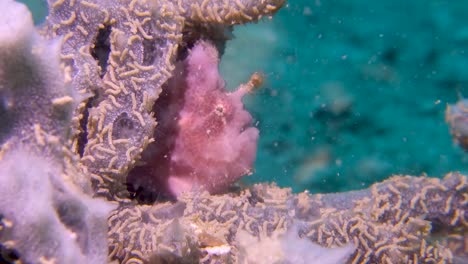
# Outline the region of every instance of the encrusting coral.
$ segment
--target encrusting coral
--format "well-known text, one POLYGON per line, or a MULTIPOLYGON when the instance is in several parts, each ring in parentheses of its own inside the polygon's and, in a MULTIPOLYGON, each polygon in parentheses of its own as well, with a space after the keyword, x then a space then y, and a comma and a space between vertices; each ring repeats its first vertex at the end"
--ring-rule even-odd
MULTIPOLYGON (((45 263, 50 260, 59 263, 105 263, 108 254, 106 237, 107 227, 106 219, 114 206, 105 201, 94 199, 69 182, 63 175, 60 164, 32 154, 23 149, 16 149, 7 153, 0 163, 0 190, 2 199, 0 199, 0 222, 4 222, 4 228, 0 227, 0 242, 9 256, 4 256, 5 260, 15 261, 19 257, 24 263, 45 263)), ((0 248, 0 263, 5 254, 0 248)))
POLYGON ((45 263, 49 261, 60 263, 105 263, 107 252, 106 248, 107 216, 114 206, 106 201, 92 198, 92 192, 89 176, 77 168, 78 157, 66 147, 73 108, 83 98, 73 92, 70 86, 69 68, 59 63, 60 42, 56 40, 45 40, 36 32, 29 10, 23 5, 10 0, 0 1, 0 9, 9 11, 0 17, 0 115, 2 122, 0 160, 0 261, 15 261, 19 258, 26 263, 45 263))
POLYGON ((241 96, 259 84, 256 76, 233 93, 225 93, 223 83, 217 72, 218 55, 225 42, 224 30, 235 24, 253 21, 272 14, 283 5, 283 0, 197 0, 189 1, 123 0, 109 1, 87 0, 49 0, 49 15, 38 35, 26 7, 11 0, 2 0, 0 10, 8 10, 0 19, 0 119, 3 123, 0 131, 0 262, 57 263, 330 263, 467 263, 468 185, 466 176, 451 172, 442 179, 423 177, 397 176, 364 190, 335 194, 292 193, 275 185, 259 184, 238 191, 222 192, 252 166, 258 130, 248 126, 252 117, 242 108, 241 96), (156 186, 136 171, 144 165, 153 170, 161 161, 155 155, 164 144, 174 144, 164 149, 175 172, 186 162, 191 165, 188 174, 150 172, 150 176, 158 175, 156 186), (142 204, 127 191, 127 183, 176 195, 175 201, 154 201, 150 204, 142 204), (207 137, 200 140, 205 146, 190 146, 194 135, 207 137), (209 158, 200 161, 194 158, 204 148, 209 158), (170 97, 182 95, 192 97, 178 103, 170 97), (203 90, 214 88, 215 96, 203 90), (216 195, 193 187, 221 193, 216 195), (177 119, 167 123, 173 113, 177 119), (117 210, 111 201, 119 202, 117 210), (194 171, 197 177, 187 178, 194 171), (104 195, 109 201, 99 200, 104 195))
POLYGON ((156 123, 152 111, 153 104, 161 92, 162 86, 172 74, 178 54, 182 51, 183 33, 194 28, 226 27, 236 24, 255 21, 266 15, 271 15, 283 5, 284 0, 240 1, 233 0, 221 2, 209 0, 203 1, 161 0, 121 0, 115 1, 79 0, 49 0, 49 13, 42 31, 51 38, 62 36, 62 60, 71 67, 72 85, 76 91, 84 95, 95 95, 75 109, 71 144, 75 152, 82 152, 82 164, 93 176, 97 192, 108 197, 114 196, 120 198, 126 196, 126 174, 136 163, 144 149, 154 140, 153 133, 156 123))
POLYGON ((56 40, 46 41, 36 32, 31 15, 27 7, 10 0, 1 2, 0 8, 9 11, 1 17, 0 30, 0 115, 2 122, 0 129, 0 140, 2 144, 12 145, 20 143, 35 143, 32 145, 45 146, 50 142, 57 142, 65 137, 68 132, 67 127, 71 118, 71 110, 76 101, 69 84, 70 78, 68 74, 69 69, 60 65, 58 54, 60 50, 60 41, 56 40))
MULTIPOLYGON (((167 202, 144 206, 134 206, 124 205, 112 213, 109 219, 110 257, 122 263, 143 263, 153 259, 174 260, 200 258, 200 263, 273 263, 268 260, 258 258, 249 262, 244 261, 256 247, 252 240, 260 244, 294 228, 300 237, 327 248, 349 248, 342 263, 453 263, 456 258, 467 261, 466 236, 468 225, 468 184, 466 176, 452 173, 441 179, 422 177, 395 176, 381 183, 374 184, 368 189, 337 194, 325 194, 311 195, 307 193, 294 194, 288 189, 282 189, 272 185, 259 184, 238 194, 229 194, 214 196, 207 193, 197 194, 192 193, 184 195, 175 203, 167 202)), ((280 263, 286 263, 295 257, 283 248, 270 248, 269 252, 283 251, 280 263)), ((324 263, 322 259, 315 259, 315 263, 324 263)))

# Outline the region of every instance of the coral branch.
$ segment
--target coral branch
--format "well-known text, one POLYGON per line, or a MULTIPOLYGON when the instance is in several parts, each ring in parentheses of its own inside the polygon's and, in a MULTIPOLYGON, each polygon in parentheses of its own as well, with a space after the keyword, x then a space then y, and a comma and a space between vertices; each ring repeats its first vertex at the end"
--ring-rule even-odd
MULTIPOLYGON (((283 0, 254 1, 226 1, 220 4, 214 1, 193 1, 165 0, 161 1, 141 0, 122 0, 110 1, 88 0, 49 0, 49 15, 41 32, 50 38, 61 36, 63 40, 61 54, 61 58, 71 70, 72 86, 75 92, 92 98, 79 104, 74 109, 70 144, 74 152, 80 153, 82 166, 93 175, 93 186, 97 193, 110 199, 122 200, 129 197, 126 186, 126 176, 139 160, 141 154, 148 144, 154 141, 154 128, 156 124, 152 107, 161 92, 162 86, 173 74, 177 58, 182 57, 190 45, 202 36, 213 39, 231 25, 257 20, 266 15, 271 15, 281 7, 283 0)), ((217 44, 222 46, 226 38, 220 37, 217 44)), ((157 140, 165 141, 164 137, 157 140)))
POLYGON ((226 1, 222 4, 215 0, 197 0, 193 1, 180 1, 178 2, 183 14, 191 20, 197 23, 207 23, 230 24, 230 25, 250 22, 259 20, 264 16, 268 16, 274 14, 284 4, 285 0, 261 1, 248 1, 232 0, 226 1))
POLYGON ((11 0, 7 0, 0 3, 0 9, 9 11, 0 18, 0 116, 2 123, 0 130, 0 143, 4 144, 3 148, 8 145, 14 145, 21 142, 43 147, 49 142, 64 140, 69 131, 68 127, 71 117, 71 111, 80 99, 79 97, 74 97, 69 82, 68 68, 63 67, 58 56, 60 49, 60 43, 56 40, 45 41, 37 32, 34 27, 31 15, 27 7, 11 0))
MULTIPOLYGON (((308 193, 292 194, 289 189, 281 189, 273 185, 257 185, 237 195, 231 194, 216 196, 206 194, 193 194, 182 196, 177 203, 159 203, 152 206, 122 206, 109 217, 111 258, 122 261, 134 258, 144 261, 150 259, 192 259, 198 257, 202 263, 232 262, 240 261, 264 241, 271 240, 293 228, 300 237, 327 248, 346 247, 352 244, 354 249, 347 257, 346 263, 419 263, 437 262, 450 263, 456 258, 467 259, 465 247, 468 224, 468 184, 467 177, 456 173, 450 173, 442 180, 424 177, 395 176, 383 182, 372 185, 369 189, 338 194, 309 195, 308 193), (450 234, 465 234, 465 238, 456 236, 450 234), (259 244, 251 244, 257 240, 259 244)), ((269 248, 270 252, 283 251, 284 261, 295 258, 284 248, 269 248)), ((272 263, 267 260, 257 259, 253 263, 272 263)))
POLYGON ((81 101, 82 97, 74 93, 70 86, 70 69, 59 62, 60 40, 44 40, 35 30, 31 15, 25 5, 9 0, 0 1, 0 10, 7 10, 0 18, 0 116, 1 122, 0 181, 0 262, 11 261, 16 263, 19 257, 24 263, 45 263, 49 261, 59 263, 104 263, 107 255, 106 245, 107 217, 113 207, 110 203, 91 198, 90 178, 88 174, 80 170, 77 156, 65 146, 68 139, 73 110, 81 101))

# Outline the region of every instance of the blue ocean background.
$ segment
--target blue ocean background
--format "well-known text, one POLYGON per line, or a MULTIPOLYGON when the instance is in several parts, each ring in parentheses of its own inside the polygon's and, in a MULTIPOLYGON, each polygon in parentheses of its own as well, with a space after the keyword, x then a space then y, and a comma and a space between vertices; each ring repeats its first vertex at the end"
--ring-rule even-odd
MULTIPOLYGON (((333 192, 364 188, 395 174, 426 175, 440 177, 450 171, 468 172, 468 154, 454 144, 444 119, 445 105, 454 103, 468 94, 468 2, 448 0, 373 1, 369 0, 298 0, 290 1, 272 18, 264 18, 259 23, 236 27, 234 31, 235 38, 229 42, 222 59, 221 70, 230 89, 247 80, 254 71, 264 72, 266 85, 244 101, 254 117, 261 134, 254 174, 245 178, 246 183, 273 181, 284 187, 292 187, 294 191, 333 192)), ((41 23, 46 13, 45 4, 37 0, 24 0, 33 10, 36 23, 41 23)))

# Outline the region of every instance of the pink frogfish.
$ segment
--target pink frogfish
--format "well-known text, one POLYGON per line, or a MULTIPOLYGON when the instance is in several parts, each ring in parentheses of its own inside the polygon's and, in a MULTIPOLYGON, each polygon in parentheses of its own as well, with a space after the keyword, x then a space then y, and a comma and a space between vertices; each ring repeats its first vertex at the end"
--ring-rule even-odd
POLYGON ((219 56, 217 49, 210 43, 206 41, 198 41, 190 51, 186 59, 176 65, 174 75, 164 88, 154 107, 158 124, 155 130, 155 142, 148 147, 143 154, 142 159, 143 165, 133 169, 128 176, 128 183, 135 190, 142 190, 174 197, 178 196, 187 191, 207 190, 211 193, 218 193, 224 191, 241 177, 251 173, 256 154, 259 130, 251 125, 253 117, 243 108, 242 97, 262 83, 259 75, 254 74, 249 82, 241 85, 238 89, 232 92, 225 91, 225 83, 218 70, 219 56))

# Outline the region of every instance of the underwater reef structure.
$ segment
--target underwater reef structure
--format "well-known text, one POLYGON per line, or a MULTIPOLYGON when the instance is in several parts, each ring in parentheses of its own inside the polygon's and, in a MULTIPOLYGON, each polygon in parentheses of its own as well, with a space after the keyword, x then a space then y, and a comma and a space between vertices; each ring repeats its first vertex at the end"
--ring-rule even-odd
POLYGON ((83 166, 93 176, 93 184, 100 195, 122 199, 126 194, 126 175, 139 159, 144 149, 154 140, 153 134, 156 123, 152 107, 162 90, 163 85, 173 73, 177 56, 183 56, 194 39, 220 35, 232 25, 258 20, 263 16, 272 14, 283 4, 283 0, 253 1, 225 1, 221 4, 216 1, 161 1, 147 0, 97 1, 49 0, 49 15, 41 31, 49 38, 62 37, 61 57, 65 64, 71 68, 72 86, 76 93, 93 97, 83 101, 74 110, 70 144, 73 151, 80 153, 83 166))
POLYGON ((451 172, 442 179, 422 177, 395 176, 381 183, 374 184, 368 189, 344 193, 311 195, 307 193, 292 194, 290 190, 266 184, 258 184, 239 193, 230 193, 223 195, 210 195, 206 192, 182 196, 176 203, 169 202, 143 206, 123 205, 112 213, 109 219, 110 257, 122 263, 189 263, 197 262, 206 263, 462 263, 467 260, 466 244, 468 189, 468 184, 466 176, 451 172), (259 247, 268 252, 267 256, 258 255, 259 247), (300 259, 311 251, 316 252, 307 259, 300 259), (294 229, 296 237, 291 238, 287 233, 294 229), (267 243, 279 237, 280 243, 267 243), (339 258, 330 260, 337 253, 339 258), (305 240, 310 244, 303 245, 305 240))
POLYGON ((241 98, 262 83, 258 73, 234 92, 227 92, 216 68, 231 26, 254 21, 273 14, 285 3, 281 0, 171 1, 141 0, 49 0, 49 14, 44 25, 35 29, 29 10, 24 5, 11 0, 0 1, 0 9, 8 11, 0 19, 0 256, 1 263, 173 263, 465 263, 468 259, 468 181, 465 175, 450 172, 442 179, 424 177, 396 176, 363 190, 332 194, 292 193, 290 189, 280 188, 272 184, 259 184, 242 189, 228 188, 252 168, 259 131, 250 124, 252 118, 242 105, 241 98))
POLYGON ((31 15, 26 6, 12 1, 1 1, 0 8, 8 11, 0 19, 0 100, 1 134, 0 138, 2 145, 0 152, 0 252, 1 260, 14 261, 20 256, 23 263, 44 263, 52 261, 59 263, 105 263, 107 253, 107 216, 116 206, 110 202, 93 198, 90 175, 78 168, 79 158, 67 146, 69 135, 68 129, 72 121, 72 111, 83 96, 74 92, 71 86, 70 68, 62 64, 59 56, 60 48, 60 39, 48 40, 39 35, 33 24, 31 15))

